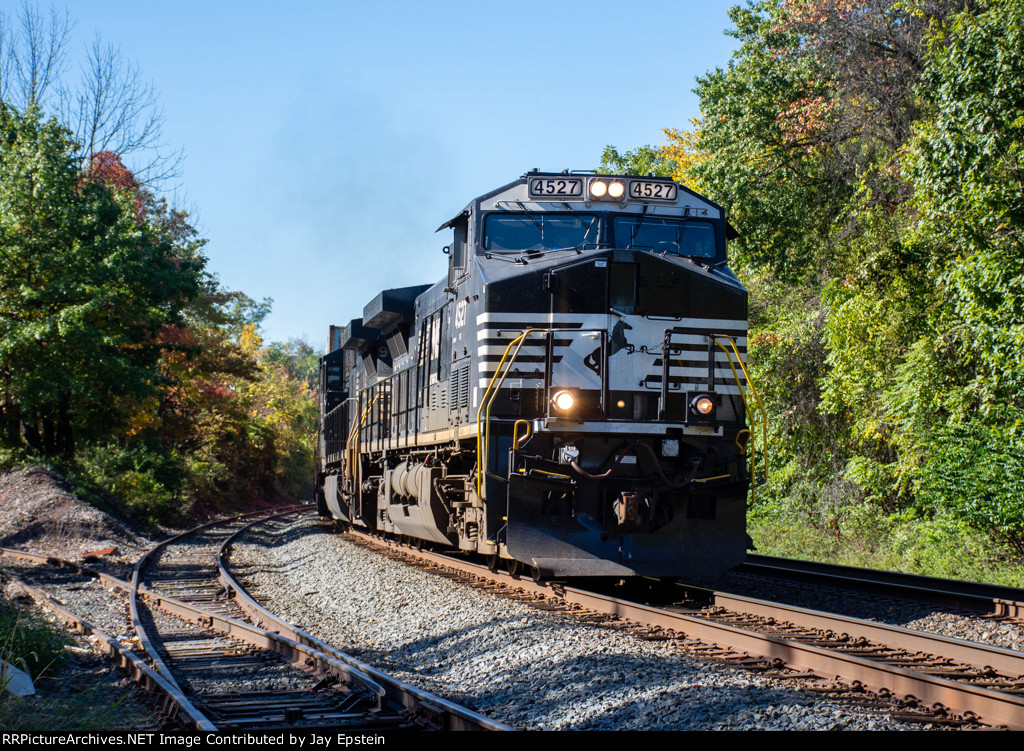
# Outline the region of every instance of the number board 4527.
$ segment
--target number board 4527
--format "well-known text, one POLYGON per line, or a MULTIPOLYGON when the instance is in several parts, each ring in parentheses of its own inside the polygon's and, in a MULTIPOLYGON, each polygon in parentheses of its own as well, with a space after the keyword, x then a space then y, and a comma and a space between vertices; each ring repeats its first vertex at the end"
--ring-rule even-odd
POLYGON ((675 201, 677 197, 677 185, 672 182, 660 182, 640 180, 632 180, 629 185, 629 197, 636 199, 647 199, 675 201))
POLYGON ((530 178, 529 183, 529 197, 561 198, 572 197, 580 198, 583 194, 583 178, 560 177, 558 178, 530 178))

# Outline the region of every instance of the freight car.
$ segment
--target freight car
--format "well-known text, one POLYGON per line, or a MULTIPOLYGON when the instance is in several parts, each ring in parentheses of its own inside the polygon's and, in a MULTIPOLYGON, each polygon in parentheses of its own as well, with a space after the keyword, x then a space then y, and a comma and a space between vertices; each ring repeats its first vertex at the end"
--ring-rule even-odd
POLYGON ((536 576, 668 576, 712 574, 740 563, 750 542, 745 527, 751 433, 746 424, 746 291, 727 266, 726 241, 735 235, 721 207, 670 179, 575 172, 531 173, 477 198, 437 230, 449 232, 447 276, 434 284, 383 290, 347 326, 332 327, 327 354, 321 360, 320 421, 315 483, 319 513, 370 531, 400 535, 480 555, 513 570, 527 566, 536 576))

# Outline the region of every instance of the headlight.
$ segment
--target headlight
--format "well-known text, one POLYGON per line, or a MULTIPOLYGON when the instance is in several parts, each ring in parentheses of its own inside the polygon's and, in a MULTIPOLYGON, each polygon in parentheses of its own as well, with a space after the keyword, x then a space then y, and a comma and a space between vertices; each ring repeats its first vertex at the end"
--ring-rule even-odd
POLYGON ((554 394, 551 401, 554 407, 561 412, 568 412, 572 410, 575 405, 575 398, 572 392, 564 390, 560 390, 554 394))
POLYGON ((595 200, 608 201, 618 201, 624 199, 626 191, 626 183, 619 179, 615 179, 604 177, 597 177, 589 179, 587 191, 590 198, 595 200))
POLYGON ((714 425, 716 420, 716 402, 715 395, 711 393, 691 393, 688 398, 688 411, 686 417, 686 423, 693 425, 714 425))
POLYGON ((714 408, 714 403, 707 395, 700 395, 693 402, 693 409, 698 413, 705 416, 711 413, 714 408))

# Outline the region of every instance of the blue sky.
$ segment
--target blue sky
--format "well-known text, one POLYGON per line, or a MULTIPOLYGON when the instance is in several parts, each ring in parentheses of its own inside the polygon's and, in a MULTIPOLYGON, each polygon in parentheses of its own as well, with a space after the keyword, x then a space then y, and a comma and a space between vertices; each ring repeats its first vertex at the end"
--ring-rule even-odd
MULTIPOLYGON (((478 2, 229 2, 84 0, 67 4, 76 24, 73 52, 80 52, 96 31, 135 62, 156 87, 165 113, 165 139, 186 152, 177 200, 193 210, 213 269, 226 286, 275 303, 262 331, 269 340, 303 337, 321 348, 329 326, 355 318, 379 289, 437 281, 445 272, 444 235, 433 231, 477 196, 530 170, 593 169, 607 143, 623 149, 663 143, 662 127, 685 127, 699 112, 693 89, 695 77, 728 61, 736 40, 725 35, 728 3, 648 0, 626 3, 601 0, 486 4, 478 2)), ((14 0, 0 0, 6 11, 17 9, 14 0)))

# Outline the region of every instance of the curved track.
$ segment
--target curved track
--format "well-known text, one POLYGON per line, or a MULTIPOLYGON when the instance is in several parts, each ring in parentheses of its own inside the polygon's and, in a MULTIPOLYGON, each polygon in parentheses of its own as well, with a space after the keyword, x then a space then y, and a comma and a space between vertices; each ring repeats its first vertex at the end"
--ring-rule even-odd
MULTIPOLYGON (((101 644, 119 657, 145 687, 163 692, 167 718, 201 730, 292 728, 326 728, 349 731, 375 731, 400 728, 421 729, 512 729, 405 684, 301 633, 282 621, 274 625, 279 634, 245 621, 245 612, 235 604, 236 583, 229 589, 219 583, 218 559, 223 557, 224 538, 245 526, 245 519, 239 517, 207 524, 157 545, 137 563, 131 583, 68 561, 0 548, 1 555, 55 568, 82 581, 93 580, 125 596, 144 657, 88 620, 73 613, 39 585, 20 584, 24 590, 80 630, 98 634, 101 644)), ((257 520, 248 525, 264 522, 270 515, 261 511, 257 520)), ((265 621, 275 616, 263 610, 259 617, 265 621)))
MULTIPOLYGON (((166 694, 167 715, 196 728, 328 727, 357 730, 409 727, 456 729, 503 729, 507 727, 395 680, 280 619, 243 590, 229 568, 232 542, 261 523, 287 524, 289 510, 276 523, 264 512, 253 521, 239 518, 211 523, 158 545, 138 562, 132 584, 72 563, 5 549, 0 553, 57 567, 65 579, 92 579, 107 588, 132 596, 132 619, 150 656, 145 658, 85 619, 77 619, 36 584, 25 589, 83 629, 98 633, 104 648, 115 653, 143 684, 166 694)), ((776 666, 873 691, 918 720, 1024 729, 1024 656, 1019 652, 753 598, 715 592, 711 608, 695 609, 678 586, 676 602, 631 599, 549 582, 537 582, 452 558, 361 536, 365 542, 465 572, 477 579, 509 585, 570 608, 579 607, 682 639, 691 649, 749 665, 776 666)))

